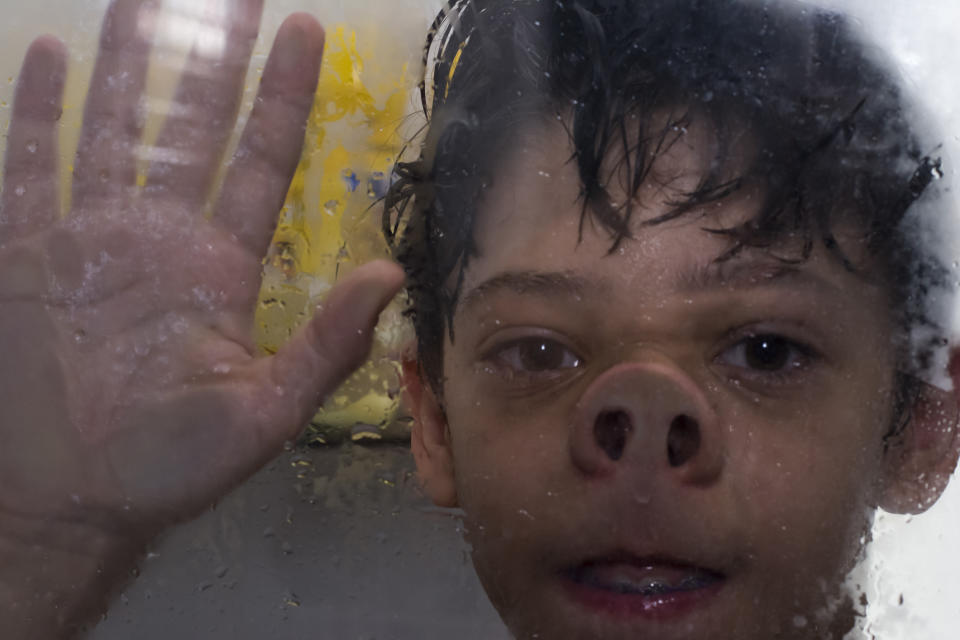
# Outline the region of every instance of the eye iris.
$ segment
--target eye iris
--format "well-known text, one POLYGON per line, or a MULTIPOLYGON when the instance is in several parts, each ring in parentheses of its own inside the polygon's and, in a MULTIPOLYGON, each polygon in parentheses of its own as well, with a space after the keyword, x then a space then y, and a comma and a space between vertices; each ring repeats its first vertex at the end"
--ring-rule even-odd
POLYGON ((790 347, 785 339, 774 336, 758 336, 749 340, 746 345, 746 362, 751 368, 765 370, 776 370, 784 368, 788 362, 790 354, 790 347))
POLYGON ((564 348, 549 341, 531 341, 518 344, 520 361, 525 369, 532 371, 540 371, 560 368, 564 362, 564 348))

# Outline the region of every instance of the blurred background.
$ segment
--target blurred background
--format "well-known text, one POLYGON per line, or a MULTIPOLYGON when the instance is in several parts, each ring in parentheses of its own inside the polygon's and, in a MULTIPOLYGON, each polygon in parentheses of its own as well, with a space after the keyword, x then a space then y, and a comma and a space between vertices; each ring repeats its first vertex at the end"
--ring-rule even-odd
MULTIPOLYGON (((402 405, 396 358, 411 337, 397 304, 384 314, 371 360, 319 412, 302 441, 200 519, 169 534, 152 549, 138 578, 119 598, 93 636, 97 640, 185 637, 228 638, 507 638, 475 577, 459 529, 458 513, 432 508, 417 489, 406 441, 409 424, 402 405)), ((389 182, 390 169, 407 140, 423 122, 416 112, 423 40, 442 0, 267 0, 261 35, 251 64, 243 113, 249 109, 274 33, 285 16, 298 10, 313 12, 327 27, 325 64, 301 162, 265 265, 265 280, 257 311, 258 342, 267 354, 284 341, 333 284, 357 265, 388 253, 379 232, 378 201, 389 182)), ((953 640, 960 622, 959 554, 952 552, 960 525, 960 484, 954 482, 931 512, 911 519, 880 514, 864 566, 850 579, 868 595, 867 630, 880 639, 953 640)), ((950 0, 825 0, 820 3, 848 11, 896 61, 909 86, 924 100, 932 126, 943 131, 944 155, 957 157, 960 81, 954 78, 954 43, 960 32, 960 5, 950 0)), ((26 4, 2 0, 4 13, 0 26, 0 124, 5 132, 17 69, 27 44, 37 33, 52 32, 66 41, 72 56, 61 133, 63 167, 70 168, 105 0, 34 0, 26 4)), ((146 143, 157 133, 186 54, 194 44, 215 52, 224 44, 218 21, 229 4, 226 0, 166 0, 149 83, 146 143)), ((960 245, 960 239, 948 238, 948 251, 960 245)), ((956 168, 948 162, 945 170, 955 179, 956 168)))

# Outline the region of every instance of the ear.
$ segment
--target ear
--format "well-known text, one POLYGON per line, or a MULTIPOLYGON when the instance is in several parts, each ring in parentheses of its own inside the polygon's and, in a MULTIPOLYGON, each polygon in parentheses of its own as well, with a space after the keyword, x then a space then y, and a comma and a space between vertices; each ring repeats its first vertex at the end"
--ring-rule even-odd
POLYGON ((411 446, 421 484, 429 497, 437 506, 450 508, 458 506, 454 477, 454 468, 447 421, 443 408, 431 386, 425 379, 416 360, 405 358, 402 363, 403 379, 413 419, 413 425, 411 435, 411 446))
POLYGON ((880 506, 889 512, 905 514, 919 514, 930 508, 939 498, 945 489, 956 467, 960 448, 958 433, 958 420, 960 416, 960 350, 954 349, 950 353, 949 372, 954 388, 949 392, 924 383, 912 408, 912 417, 903 434, 892 440, 885 454, 885 484, 880 506))

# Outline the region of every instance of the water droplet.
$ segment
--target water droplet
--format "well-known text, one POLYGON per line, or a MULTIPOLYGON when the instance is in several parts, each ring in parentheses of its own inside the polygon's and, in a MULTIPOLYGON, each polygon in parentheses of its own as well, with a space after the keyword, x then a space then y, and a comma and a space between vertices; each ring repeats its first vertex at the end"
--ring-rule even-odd
POLYGON ((224 363, 219 363, 213 366, 213 372, 219 374, 226 374, 230 373, 231 369, 231 365, 224 363))
POLYGON ((27 142, 26 148, 29 153, 37 153, 39 146, 37 140, 31 140, 27 142))
POLYGON ((26 192, 26 188, 22 185, 17 185, 14 191, 15 195, 19 197, 22 197, 26 192))

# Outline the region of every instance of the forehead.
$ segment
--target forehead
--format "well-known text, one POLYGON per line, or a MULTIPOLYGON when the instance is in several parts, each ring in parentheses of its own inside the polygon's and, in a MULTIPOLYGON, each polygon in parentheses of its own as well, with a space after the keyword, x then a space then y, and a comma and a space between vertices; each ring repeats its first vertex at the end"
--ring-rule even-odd
MULTIPOLYGON (((630 239, 609 256, 615 239, 588 216, 583 219, 582 187, 568 134, 559 120, 542 120, 522 127, 497 166, 491 188, 484 194, 473 234, 480 254, 471 261, 465 282, 468 289, 502 271, 517 271, 532 266, 551 271, 577 270, 588 273, 615 261, 616 256, 627 258, 634 268, 621 269, 620 278, 656 280, 686 264, 682 279, 699 279, 713 270, 714 276, 739 268, 714 264, 731 245, 727 236, 706 231, 733 227, 755 216, 764 196, 760 187, 747 185, 723 200, 704 204, 679 219, 653 225, 645 223, 666 213, 687 194, 694 191, 710 163, 715 161, 712 137, 705 127, 694 125, 667 137, 663 151, 652 165, 648 176, 635 194, 627 194, 623 186, 629 166, 624 160, 623 145, 613 148, 600 172, 613 207, 623 206, 627 198, 633 198, 634 213, 630 239)), ((726 151, 733 171, 744 164, 751 148, 746 136, 726 151)), ((810 262, 814 270, 824 267, 816 257, 810 262)), ((757 252, 747 252, 747 258, 757 258, 757 252)))
MULTIPOLYGON (((458 314, 476 300, 500 289, 523 294, 556 293, 571 299, 615 300, 621 308, 628 302, 656 307, 669 297, 776 287, 838 313, 852 295, 875 314, 887 304, 884 291, 849 270, 823 248, 816 248, 808 261, 790 263, 762 250, 745 250, 731 260, 717 261, 732 246, 726 236, 709 231, 738 225, 755 216, 763 196, 759 188, 747 186, 723 200, 706 204, 678 219, 653 225, 644 223, 663 214, 695 188, 708 163, 712 161, 711 135, 696 125, 677 133, 652 167, 648 178, 634 197, 635 212, 630 237, 611 252, 614 237, 582 214, 581 186, 567 133, 560 122, 541 121, 522 130, 498 167, 492 184, 479 208, 474 235, 479 251, 466 272, 458 314)), ((614 207, 628 198, 617 175, 626 169, 614 150, 603 173, 614 207)), ((858 241, 848 241, 842 231, 837 233, 846 253, 857 249, 858 241)), ((732 153, 747 154, 749 145, 745 142, 732 153)))

